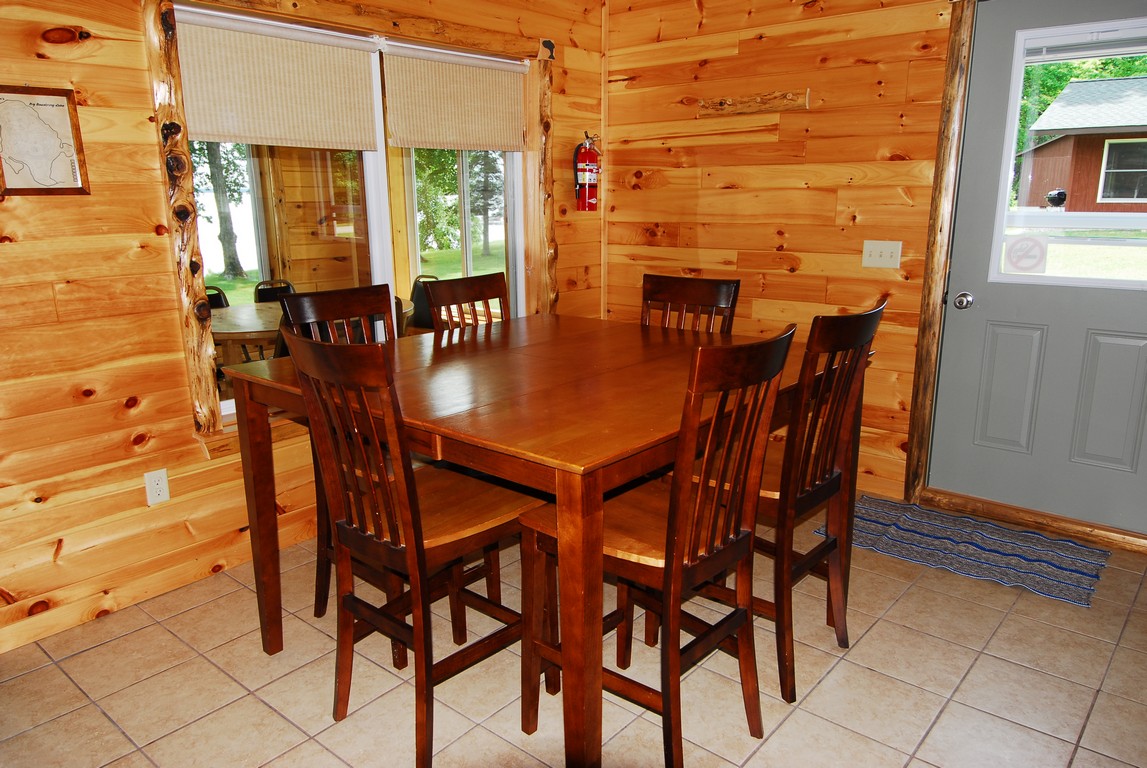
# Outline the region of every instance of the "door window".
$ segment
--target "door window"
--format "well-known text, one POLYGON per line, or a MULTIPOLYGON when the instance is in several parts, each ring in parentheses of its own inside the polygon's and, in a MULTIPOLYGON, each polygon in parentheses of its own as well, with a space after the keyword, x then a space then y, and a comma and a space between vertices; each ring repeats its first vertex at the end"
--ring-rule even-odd
POLYGON ((1010 116, 1012 141, 1007 143, 990 279, 996 281, 1147 289, 1147 22, 1144 18, 1112 30, 1095 24, 1018 32, 1010 116))

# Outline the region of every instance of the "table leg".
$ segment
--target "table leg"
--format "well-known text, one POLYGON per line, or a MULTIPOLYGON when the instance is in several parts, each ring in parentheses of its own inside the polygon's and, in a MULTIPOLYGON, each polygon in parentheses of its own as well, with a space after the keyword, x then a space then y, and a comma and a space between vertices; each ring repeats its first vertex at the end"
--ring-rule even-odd
POLYGON ((558 551, 560 607, 560 626, 566 761, 566 766, 601 766, 602 716, 602 662, 603 492, 600 474, 579 475, 560 473, 557 481, 558 551))
POLYGON ((252 399, 248 382, 237 379, 234 383, 238 438, 244 462, 244 480, 255 583, 263 648, 266 654, 276 654, 283 649, 283 631, 281 609, 281 587, 277 519, 275 505, 275 481, 271 434, 267 405, 252 399))

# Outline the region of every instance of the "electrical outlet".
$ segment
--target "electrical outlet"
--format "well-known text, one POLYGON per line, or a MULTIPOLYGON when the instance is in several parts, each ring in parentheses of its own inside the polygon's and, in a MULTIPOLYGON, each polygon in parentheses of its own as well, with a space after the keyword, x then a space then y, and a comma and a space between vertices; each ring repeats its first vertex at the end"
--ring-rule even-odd
POLYGON ((887 268, 898 268, 900 264, 902 241, 894 241, 865 240, 863 248, 862 267, 887 268))
POLYGON ((147 503, 148 507, 171 499, 168 484, 168 477, 166 468, 163 468, 144 473, 144 480, 147 503))

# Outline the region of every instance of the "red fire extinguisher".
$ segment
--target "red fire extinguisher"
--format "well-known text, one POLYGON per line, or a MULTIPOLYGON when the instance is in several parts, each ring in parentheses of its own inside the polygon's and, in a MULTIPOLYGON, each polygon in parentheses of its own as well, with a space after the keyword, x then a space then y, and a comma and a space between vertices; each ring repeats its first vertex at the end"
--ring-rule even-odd
POLYGON ((600 165, 600 154, 594 143, 598 136, 592 137, 585 131, 586 140, 575 148, 574 156, 575 190, 578 211, 596 211, 598 204, 598 181, 601 170, 600 165))

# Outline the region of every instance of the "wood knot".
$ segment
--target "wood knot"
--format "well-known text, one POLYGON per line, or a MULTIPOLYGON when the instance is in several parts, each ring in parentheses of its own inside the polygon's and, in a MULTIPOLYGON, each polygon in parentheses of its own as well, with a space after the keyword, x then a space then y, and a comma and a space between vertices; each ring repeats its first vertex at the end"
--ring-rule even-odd
POLYGON ((182 204, 177 206, 173 209, 173 215, 181 222, 186 222, 192 217, 193 211, 187 206, 182 204))
POLYGON ((169 230, 167 226, 163 224, 157 224, 154 229, 156 236, 164 236, 168 234, 169 230))
POLYGON ((161 135, 162 139, 165 144, 173 138, 179 136, 182 132, 182 127, 180 123, 172 121, 166 121, 161 127, 161 135))
MULTIPOLYGON (((48 29, 41 33, 41 38, 44 42, 55 45, 72 43, 81 38, 81 30, 69 27, 57 27, 48 29)), ((86 36, 90 37, 90 33, 86 36)))
POLYGON ((47 600, 39 600, 28 607, 28 615, 30 616, 45 612, 50 609, 51 605, 47 600))
POLYGON ((166 159, 166 167, 169 175, 174 176, 181 176, 187 171, 187 164, 183 157, 176 155, 169 155, 166 159))
POLYGON ((132 436, 131 441, 133 445, 138 446, 143 445, 149 441, 149 435, 144 432, 140 432, 142 433, 137 433, 132 436))
POLYGON ((124 407, 130 409, 134 408, 138 406, 140 402, 138 396, 129 396, 124 402, 124 407))
POLYGON ((193 308, 194 316, 201 322, 206 322, 211 316, 211 311, 209 302, 205 299, 203 299, 196 302, 193 308))
POLYGON ((200 271, 202 269, 202 265, 197 261, 191 261, 189 264, 189 270, 193 276, 197 275, 200 271))
POLYGON ((90 398, 96 395, 96 390, 90 388, 86 388, 81 391, 81 395, 86 398, 90 398))

